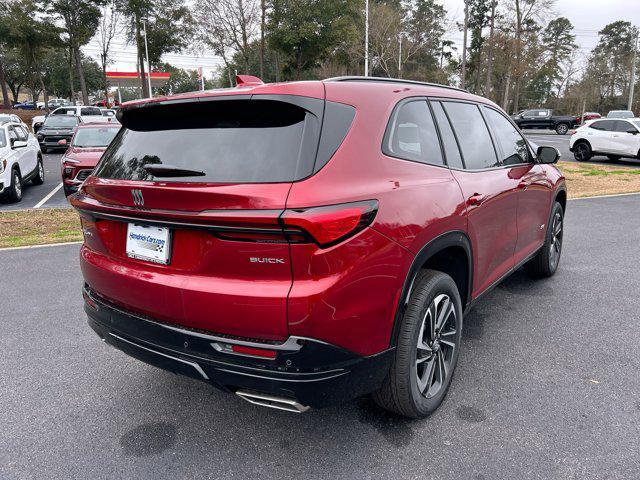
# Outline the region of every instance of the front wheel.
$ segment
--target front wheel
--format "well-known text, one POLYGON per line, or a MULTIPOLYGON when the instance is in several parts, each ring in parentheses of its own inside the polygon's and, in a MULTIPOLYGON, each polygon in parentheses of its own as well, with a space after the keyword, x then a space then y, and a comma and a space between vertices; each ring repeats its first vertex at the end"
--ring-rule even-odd
POLYGON ((589 160, 592 156, 592 152, 591 148, 589 144, 585 142, 582 142, 575 145, 573 151, 575 160, 579 162, 584 162, 589 160))
POLYGON ((558 124, 555 129, 557 134, 561 135, 565 135, 568 131, 569 130, 569 126, 566 124, 558 124))
POLYGON ((7 192, 7 200, 12 203, 19 202, 22 200, 22 178, 18 170, 14 168, 11 175, 11 183, 9 188, 7 192))
POLYGON ((423 270, 417 277, 404 315, 401 321, 395 353, 389 373, 382 386, 373 396, 374 400, 381 407, 407 417, 415 418, 426 417, 435 411, 443 401, 449 388, 457 362, 460 345, 462 326, 462 309, 460 296, 456 284, 450 276, 442 272, 431 270, 423 270))
POLYGON ((45 173, 42 159, 38 157, 37 172, 36 176, 32 179, 32 183, 35 185, 41 185, 44 183, 45 179, 45 173))
POLYGON ((564 226, 563 221, 563 208, 559 202, 555 202, 553 207, 550 221, 543 246, 533 259, 530 260, 525 266, 526 271, 533 277, 539 278, 552 276, 557 270, 562 250, 564 226))

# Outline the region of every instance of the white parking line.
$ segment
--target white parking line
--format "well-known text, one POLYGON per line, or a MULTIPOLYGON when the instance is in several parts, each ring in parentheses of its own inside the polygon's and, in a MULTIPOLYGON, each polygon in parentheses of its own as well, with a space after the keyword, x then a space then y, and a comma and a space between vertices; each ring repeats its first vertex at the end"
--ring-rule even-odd
POLYGON ((64 242, 51 244, 31 245, 26 246, 8 247, 0 248, 0 252, 13 250, 34 249, 48 247, 53 247, 71 245, 82 244, 82 241, 74 241, 72 242, 64 242))
POLYGON ((33 207, 35 209, 39 208, 49 200, 63 185, 62 181, 61 183, 56 186, 52 191, 33 207))

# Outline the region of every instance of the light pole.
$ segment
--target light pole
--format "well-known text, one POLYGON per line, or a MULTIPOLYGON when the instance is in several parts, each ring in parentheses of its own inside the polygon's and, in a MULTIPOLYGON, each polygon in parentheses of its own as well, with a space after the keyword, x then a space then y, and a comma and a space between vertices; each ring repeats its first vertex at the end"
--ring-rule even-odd
POLYGON ((369 76, 369 0, 365 0, 365 77, 369 76))
POLYGON ((637 27, 635 30, 636 37, 635 35, 633 57, 631 71, 630 88, 629 95, 628 110, 632 110, 633 101, 634 95, 634 90, 636 78, 636 68, 638 45, 638 39, 640 35, 640 31, 637 27))
POLYGON ((152 94, 150 65, 148 53, 147 35, 146 30, 146 21, 143 20, 143 29, 145 48, 145 52, 147 67, 147 75, 149 95, 149 98, 152 98, 152 94))

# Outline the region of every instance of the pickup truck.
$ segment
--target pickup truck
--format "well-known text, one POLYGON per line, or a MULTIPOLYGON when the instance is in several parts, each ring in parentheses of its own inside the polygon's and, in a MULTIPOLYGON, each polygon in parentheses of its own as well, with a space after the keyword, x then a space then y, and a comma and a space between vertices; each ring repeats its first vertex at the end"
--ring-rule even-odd
POLYGON ((574 116, 557 116, 553 115, 553 111, 549 109, 532 109, 528 110, 524 110, 512 117, 515 123, 522 129, 548 129, 555 130, 557 134, 562 135, 566 134, 568 130, 578 125, 578 119, 574 116))

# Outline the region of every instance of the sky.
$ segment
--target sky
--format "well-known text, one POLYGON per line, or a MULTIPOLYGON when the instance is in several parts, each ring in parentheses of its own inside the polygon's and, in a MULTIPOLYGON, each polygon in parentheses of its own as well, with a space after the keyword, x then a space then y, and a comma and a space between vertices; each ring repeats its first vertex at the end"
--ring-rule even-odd
MULTIPOLYGON (((556 16, 565 16, 571 21, 575 29, 576 39, 581 53, 586 57, 591 49, 597 44, 598 38, 597 32, 606 25, 620 19, 627 20, 640 28, 640 0, 557 0, 555 10, 556 16)), ((176 54, 164 55, 163 60, 178 67, 188 69, 195 69, 202 65, 205 76, 210 78, 221 64, 222 60, 210 52, 202 51, 195 53, 176 54)), ((443 0, 450 28, 444 37, 455 42, 459 52, 462 48, 462 32, 456 31, 455 22, 461 22, 463 18, 464 8, 463 0, 443 0)), ((126 44, 125 38, 119 38, 114 46, 114 53, 117 61, 109 67, 112 71, 135 71, 135 49, 131 46, 126 44)), ((93 39, 83 50, 88 55, 99 61, 99 47, 93 39)))

